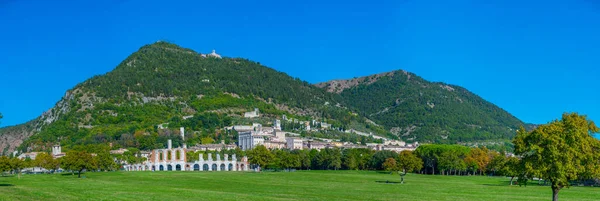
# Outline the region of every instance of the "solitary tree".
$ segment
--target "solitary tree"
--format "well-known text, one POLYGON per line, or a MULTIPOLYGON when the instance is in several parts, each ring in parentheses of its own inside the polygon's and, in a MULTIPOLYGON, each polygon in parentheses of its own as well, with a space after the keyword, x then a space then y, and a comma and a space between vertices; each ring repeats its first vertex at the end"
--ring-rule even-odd
POLYGON ((577 113, 564 113, 561 120, 556 120, 544 125, 542 125, 530 132, 528 132, 522 127, 518 130, 517 135, 513 141, 515 148, 515 154, 520 155, 522 159, 523 166, 528 175, 534 175, 551 182, 551 186, 553 194, 553 201, 558 200, 558 194, 561 189, 565 187, 569 187, 569 181, 581 179, 588 179, 600 176, 600 158, 598 154, 600 147, 599 141, 593 138, 592 134, 599 131, 598 127, 590 120, 585 116, 578 115, 577 113))
POLYGON ((423 163, 422 159, 416 156, 412 151, 404 150, 399 154, 398 159, 398 168, 403 172, 399 173, 401 177, 401 182, 402 184, 404 180, 404 176, 408 173, 406 172, 412 172, 416 170, 419 170, 423 168, 423 163))
POLYGON ((97 167, 96 162, 93 156, 85 151, 69 151, 62 160, 62 164, 65 169, 69 169, 72 171, 77 171, 78 173, 78 178, 82 177, 81 176, 81 172, 85 170, 88 170, 93 169, 97 167))

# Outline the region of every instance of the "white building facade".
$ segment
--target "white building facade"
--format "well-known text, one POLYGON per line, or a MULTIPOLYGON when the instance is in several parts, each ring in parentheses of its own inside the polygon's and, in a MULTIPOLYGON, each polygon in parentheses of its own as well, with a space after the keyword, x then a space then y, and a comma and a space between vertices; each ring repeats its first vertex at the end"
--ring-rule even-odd
POLYGON ((264 136, 257 133, 258 132, 250 131, 246 131, 238 133, 238 144, 239 148, 245 151, 246 150, 250 150, 257 146, 258 145, 264 144, 264 136))
POLYGON ((169 140, 167 149, 157 149, 150 152, 148 160, 146 162, 139 164, 124 165, 124 169, 127 171, 248 171, 248 161, 247 157, 243 157, 239 162, 235 154, 230 157, 227 153, 222 159, 218 153, 215 160, 210 152, 206 160, 201 152, 199 155, 199 160, 193 161, 188 161, 186 156, 187 148, 171 148, 171 140, 169 140))
POLYGON ((298 138, 288 137, 290 138, 286 138, 286 142, 287 148, 291 150, 296 149, 303 149, 303 140, 299 138, 298 138))

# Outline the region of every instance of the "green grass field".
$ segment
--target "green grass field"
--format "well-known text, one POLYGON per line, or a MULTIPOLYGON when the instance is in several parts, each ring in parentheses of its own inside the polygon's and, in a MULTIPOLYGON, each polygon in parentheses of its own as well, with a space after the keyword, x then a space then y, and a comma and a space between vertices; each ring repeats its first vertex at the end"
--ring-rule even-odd
MULTIPOLYGON (((55 174, 56 175, 25 175, 19 180, 15 177, 0 177, 0 200, 551 200, 551 187, 531 184, 526 187, 508 186, 508 179, 502 177, 407 175, 405 184, 384 183, 388 181, 399 182, 400 176, 376 172, 356 171, 300 171, 294 172, 249 173, 245 172, 125 172, 89 173, 80 179, 76 176, 55 174)), ((600 188, 586 187, 571 187, 560 192, 559 196, 561 200, 600 200, 600 188)))

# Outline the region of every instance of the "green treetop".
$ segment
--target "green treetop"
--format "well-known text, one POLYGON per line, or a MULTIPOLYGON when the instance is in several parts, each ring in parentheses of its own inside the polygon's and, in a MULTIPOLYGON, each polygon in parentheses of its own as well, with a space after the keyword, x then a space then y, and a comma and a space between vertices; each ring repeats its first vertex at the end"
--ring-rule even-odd
POLYGON ((599 141, 593 138, 592 134, 598 132, 599 128, 590 120, 585 116, 578 115, 577 113, 564 113, 561 120, 556 120, 544 125, 542 125, 528 133, 523 127, 519 129, 517 135, 513 141, 515 145, 515 154, 520 155, 526 172, 529 177, 536 176, 551 182, 551 186, 553 193, 553 201, 558 200, 558 194, 561 189, 569 186, 569 181, 596 178, 600 175, 600 156, 598 152, 600 149, 600 145, 599 141))

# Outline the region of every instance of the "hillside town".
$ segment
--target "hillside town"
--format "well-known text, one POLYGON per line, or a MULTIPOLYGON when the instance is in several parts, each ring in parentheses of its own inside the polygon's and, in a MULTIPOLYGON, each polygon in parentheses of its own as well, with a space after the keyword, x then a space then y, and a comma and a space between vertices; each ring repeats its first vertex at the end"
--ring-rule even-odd
POLYGON ((600 83, 600 0, 564 1, 246 1, 46 1, 0 0, 1 45, 0 81, 0 200, 68 201, 73 200, 210 200, 334 200, 427 200, 472 200, 476 201, 559 200, 600 201, 600 83))
MULTIPOLYGON (((249 151, 261 145, 270 150, 278 149, 295 150, 319 150, 336 148, 343 149, 368 149, 376 151, 391 151, 399 153, 406 150, 413 151, 419 146, 419 142, 409 143, 399 140, 394 140, 351 129, 343 132, 374 138, 380 140, 384 143, 343 142, 338 139, 333 139, 310 137, 303 137, 298 133, 282 130, 282 121, 301 124, 303 131, 312 132, 335 129, 330 124, 314 120, 308 121, 302 121, 282 115, 280 119, 272 119, 272 126, 266 127, 259 123, 253 123, 249 125, 237 125, 224 128, 226 130, 238 132, 237 143, 227 144, 223 141, 212 144, 198 144, 188 147, 185 143, 178 147, 173 147, 171 138, 164 149, 141 150, 138 155, 143 161, 136 163, 130 164, 125 161, 120 161, 124 170, 129 171, 248 171, 251 167, 246 156, 240 157, 233 155, 215 153, 213 156, 211 152, 219 152, 238 149, 244 151, 249 151), (190 153, 199 153, 198 159, 193 161, 185 157, 190 153), (202 154, 208 152, 207 156, 202 154)), ((18 158, 35 160, 39 152, 29 152, 19 154, 15 152, 18 158)), ((52 149, 52 157, 59 158, 65 156, 60 145, 54 145, 52 149)), ((244 113, 244 118, 249 119, 257 118, 261 116, 259 109, 244 113)), ((34 167, 23 170, 32 173, 39 173, 49 171, 40 167, 34 167)), ((123 154, 128 151, 125 147, 109 151, 113 154, 123 154)), ((186 140, 185 128, 181 127, 179 131, 181 140, 186 140)), ((168 123, 156 125, 158 129, 169 129, 168 123)), ((192 116, 185 116, 184 120, 192 116)))

